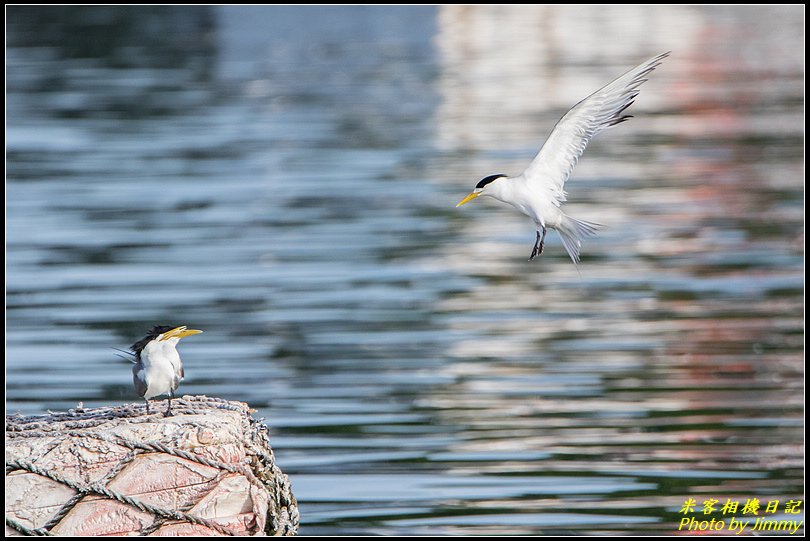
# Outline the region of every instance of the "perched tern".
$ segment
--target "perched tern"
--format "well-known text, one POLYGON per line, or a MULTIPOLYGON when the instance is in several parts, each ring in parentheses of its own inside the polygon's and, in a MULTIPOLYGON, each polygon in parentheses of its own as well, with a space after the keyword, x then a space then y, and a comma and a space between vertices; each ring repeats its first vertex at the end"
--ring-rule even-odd
POLYGON ((168 406, 165 416, 171 416, 171 401, 174 392, 178 387, 184 376, 184 371, 180 357, 176 347, 181 338, 204 332, 200 330, 189 329, 185 326, 154 326, 144 338, 133 344, 130 348, 134 356, 133 375, 133 381, 136 393, 145 399, 147 414, 150 410, 149 399, 161 395, 168 394, 168 406))
POLYGON ((576 219, 564 213, 561 207, 566 200, 564 185, 576 163, 592 137, 603 130, 628 120, 631 116, 622 113, 633 103, 646 77, 671 53, 667 52, 654 57, 630 70, 574 106, 557 123, 538 153, 525 171, 516 178, 501 174, 488 176, 479 181, 474 190, 458 203, 458 207, 480 196, 488 196, 511 205, 534 221, 537 230, 535 243, 529 261, 542 253, 547 229, 554 229, 559 233, 565 248, 574 264, 578 264, 582 239, 596 234, 599 224, 576 219))

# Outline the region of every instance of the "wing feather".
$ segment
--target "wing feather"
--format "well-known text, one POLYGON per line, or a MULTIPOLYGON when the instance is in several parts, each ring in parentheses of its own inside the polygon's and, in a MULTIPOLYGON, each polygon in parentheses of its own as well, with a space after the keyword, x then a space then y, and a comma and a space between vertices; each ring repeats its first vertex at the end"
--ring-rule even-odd
POLYGON ((145 382, 141 379, 144 375, 143 368, 140 364, 135 364, 132 369, 133 375, 133 382, 135 390, 137 395, 143 397, 147 391, 147 386, 145 382))
POLYGON ((638 94, 640 85, 647 81, 645 77, 657 67, 670 53, 666 52, 652 58, 627 72, 580 102, 568 111, 558 122, 540 150, 523 174, 529 184, 535 188, 547 190, 554 197, 558 204, 566 200, 564 185, 575 165, 593 136, 605 129, 625 121, 632 116, 622 114, 631 105, 638 94))

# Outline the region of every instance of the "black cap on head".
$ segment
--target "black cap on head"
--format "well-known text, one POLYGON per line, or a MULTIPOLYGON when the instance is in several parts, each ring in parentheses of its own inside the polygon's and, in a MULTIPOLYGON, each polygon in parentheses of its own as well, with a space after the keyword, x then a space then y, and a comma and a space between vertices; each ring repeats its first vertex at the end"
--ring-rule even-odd
POLYGON ((177 327, 176 325, 172 326, 155 326, 149 330, 147 334, 144 338, 133 344, 130 348, 134 353, 139 354, 148 343, 156 338, 160 335, 177 327))
POLYGON ((476 189, 481 189, 488 184, 499 178, 508 176, 503 174, 495 174, 484 178, 476 184, 476 189))

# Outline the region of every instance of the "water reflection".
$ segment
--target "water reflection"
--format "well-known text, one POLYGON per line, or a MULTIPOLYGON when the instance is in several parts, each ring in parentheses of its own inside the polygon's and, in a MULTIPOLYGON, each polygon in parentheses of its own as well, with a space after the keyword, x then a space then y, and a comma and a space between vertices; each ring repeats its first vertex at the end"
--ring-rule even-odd
POLYGON ((189 366, 182 390, 247 401, 269 420, 278 457, 301 503, 303 534, 672 532, 677 528, 677 510, 687 497, 800 499, 803 487, 803 89, 802 28, 792 7, 603 7, 583 18, 581 7, 446 6, 439 8, 376 8, 9 8, 7 167, 7 410, 30 412, 133 401, 128 369, 108 348, 125 346, 152 324, 180 320, 207 332, 181 348, 189 366), (569 191, 576 215, 609 225, 602 235, 586 243, 579 273, 556 241, 532 264, 525 261, 534 233, 527 220, 493 204, 455 210, 452 205, 484 174, 523 168, 563 110, 644 57, 669 49, 676 51, 644 87, 631 121, 598 137, 574 172, 569 191), (69 41, 78 35, 92 36, 94 49, 69 41))

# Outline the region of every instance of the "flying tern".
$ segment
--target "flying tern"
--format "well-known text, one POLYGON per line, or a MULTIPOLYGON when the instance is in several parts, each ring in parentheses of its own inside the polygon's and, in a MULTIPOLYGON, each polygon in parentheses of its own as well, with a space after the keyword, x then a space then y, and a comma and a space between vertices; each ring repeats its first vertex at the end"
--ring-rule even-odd
POLYGON ((671 53, 667 52, 656 56, 628 71, 577 104, 559 120, 536 156, 523 173, 515 177, 499 174, 487 176, 478 182, 473 191, 458 203, 458 207, 480 196, 488 196, 509 204, 532 219, 536 225, 536 240, 530 256, 530 261, 542 253, 547 229, 553 229, 558 232, 568 254, 575 265, 579 262, 582 239, 596 234, 599 224, 576 219, 563 212, 562 207, 567 195, 564 189, 564 184, 592 137, 603 130, 628 120, 631 116, 623 113, 633 103, 646 77, 671 53))

